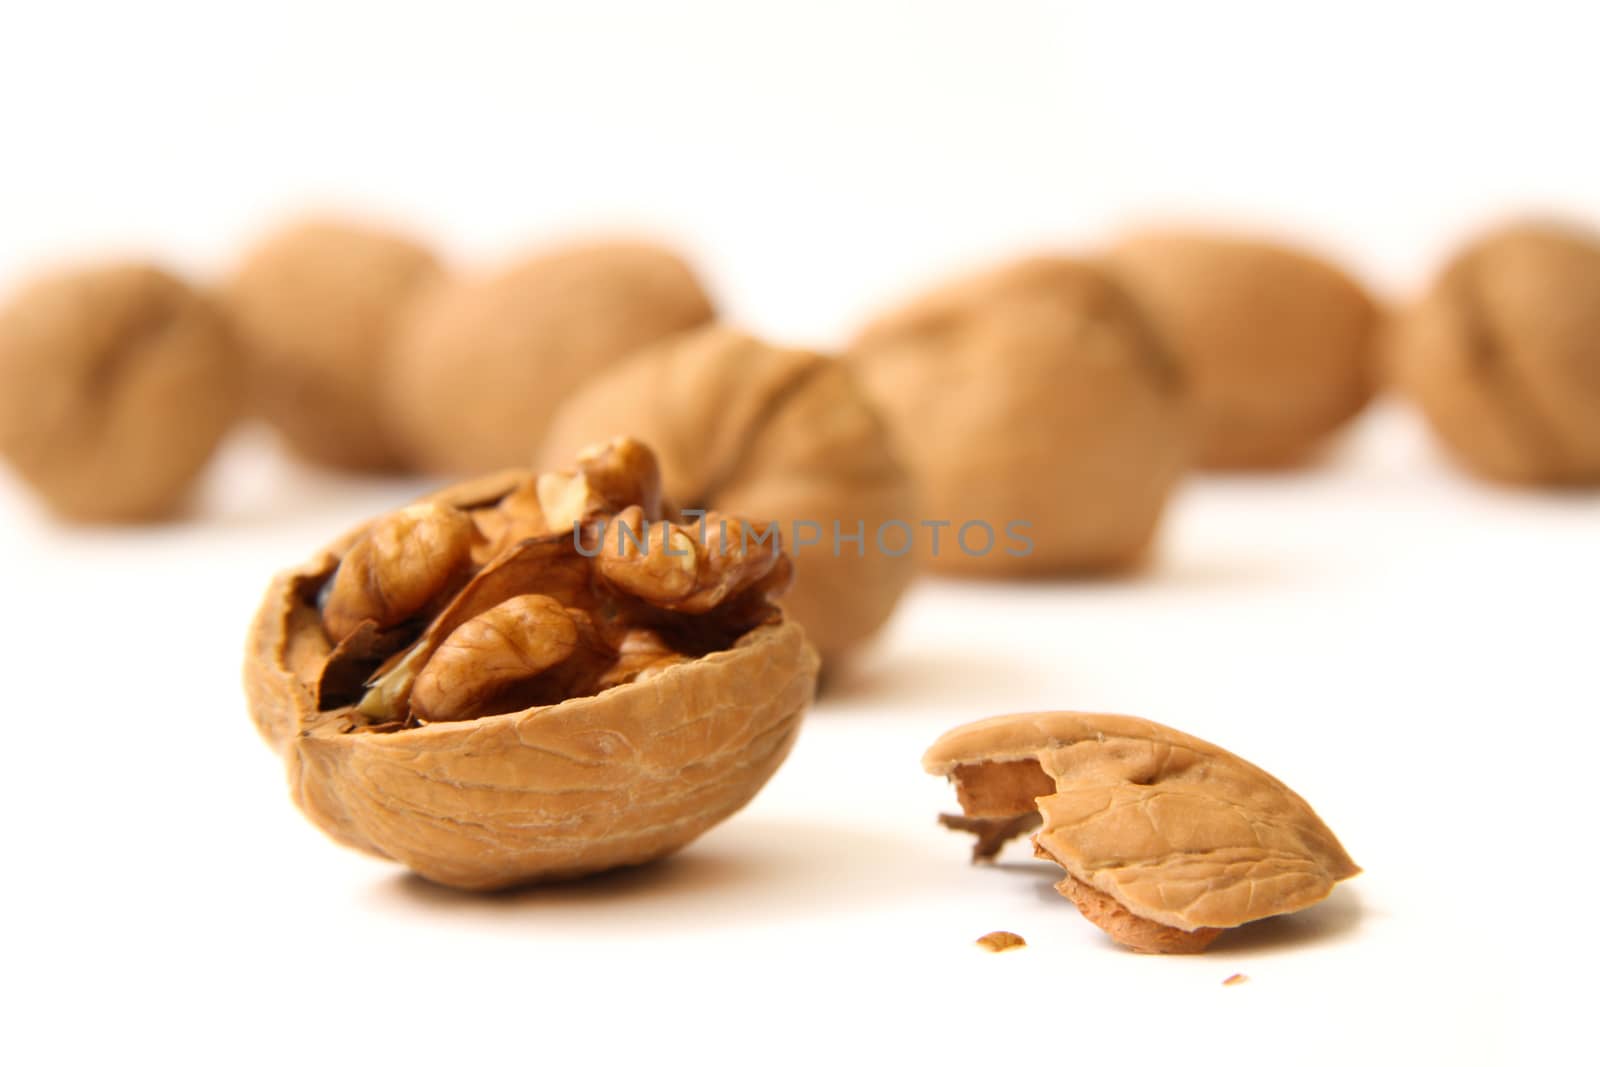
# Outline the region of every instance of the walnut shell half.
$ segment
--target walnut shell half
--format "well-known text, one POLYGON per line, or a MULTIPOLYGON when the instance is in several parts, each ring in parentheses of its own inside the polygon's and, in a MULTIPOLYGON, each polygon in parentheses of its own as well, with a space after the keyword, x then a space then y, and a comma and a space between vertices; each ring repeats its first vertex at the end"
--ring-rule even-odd
POLYGON ((965 816, 948 819, 946 824, 980 834, 975 859, 994 854, 1002 843, 990 828, 1011 836, 1040 826, 1033 839, 1037 855, 1057 862, 1069 875, 1057 888, 1117 941, 1140 952, 1200 952, 1223 929, 1307 907, 1326 898, 1336 883, 1361 871, 1312 808, 1288 787, 1259 768, 1214 745, 1147 720, 1117 715, 1047 712, 1001 716, 964 725, 945 734, 924 754, 924 769, 953 780, 965 816))
MULTIPOLYGON (((418 637, 415 622, 379 632, 369 621, 335 644, 325 628, 319 603, 343 559, 367 536, 371 523, 274 579, 252 625, 244 673, 249 707, 259 731, 286 761, 292 794, 308 818, 337 841, 403 863, 431 881, 473 890, 570 877, 659 858, 678 849, 747 803, 786 757, 814 688, 818 661, 799 628, 757 595, 764 609, 712 648, 665 647, 674 621, 669 607, 610 592, 569 549, 575 534, 523 538, 486 565, 441 609, 437 598, 420 618, 433 620, 418 637), (461 721, 418 721, 426 684, 430 700, 471 701, 490 691, 506 658, 474 672, 470 659, 476 646, 495 656, 528 635, 505 631, 505 618, 530 601, 538 610, 520 613, 538 623, 565 605, 558 638, 578 650, 536 690, 501 690, 529 703, 448 711, 461 721), (418 676, 410 717, 372 715, 368 706, 420 651, 435 653, 418 676), (553 578, 539 569, 560 556, 553 578), (618 619, 631 610, 635 617, 624 631, 618 619), (484 642, 473 629, 494 630, 484 642)), ((480 514, 512 498, 529 473, 508 471, 434 495, 426 503, 480 514)), ((531 674, 564 657, 558 654, 522 668, 531 674)), ((684 625, 711 626, 704 613, 684 625)))

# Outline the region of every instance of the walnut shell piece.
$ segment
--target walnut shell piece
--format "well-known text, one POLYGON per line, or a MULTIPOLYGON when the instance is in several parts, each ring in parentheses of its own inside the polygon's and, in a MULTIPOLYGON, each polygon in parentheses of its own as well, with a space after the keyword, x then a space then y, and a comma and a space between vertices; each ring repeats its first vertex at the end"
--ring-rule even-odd
POLYGON ((1302 463, 1367 404, 1375 385, 1374 359, 1381 314, 1373 299, 1353 278, 1321 259, 1271 243, 1197 232, 1153 231, 1130 236, 1111 249, 1107 261, 1118 279, 1133 296, 1185 374, 1193 402, 1195 422, 1194 462, 1202 468, 1274 468, 1302 463))
POLYGON ((380 385, 386 376, 394 331, 406 308, 423 290, 444 277, 440 263, 428 249, 410 238, 373 226, 329 220, 305 220, 272 233, 246 255, 223 287, 223 297, 238 327, 251 368, 251 402, 299 454, 321 465, 363 471, 403 470, 404 456, 382 409, 380 385))
MULTIPOLYGON (((663 492, 682 509, 756 516, 773 523, 795 565, 795 581, 783 600, 786 612, 800 623, 826 662, 840 659, 862 644, 886 622, 916 570, 908 550, 892 539, 887 553, 874 543, 876 531, 916 520, 916 503, 909 474, 893 452, 886 429, 852 374, 839 360, 811 352, 773 346, 720 324, 679 335, 642 350, 574 395, 563 406, 540 449, 543 464, 557 463, 588 443, 626 432, 650 444, 659 458, 663 492), (834 552, 835 524, 843 534, 863 539, 834 552)), ((709 514, 701 520, 711 536, 721 536, 719 519, 709 514)))
POLYGON ((955 575, 1014 576, 1117 571, 1136 565, 1146 556, 1170 493, 1186 464, 1186 428, 1180 379, 1131 302, 1103 271, 1087 263, 1044 257, 1027 259, 956 281, 867 326, 847 358, 892 427, 896 444, 917 477, 927 519, 949 523, 941 542, 919 538, 920 560, 927 569, 955 575), (961 529, 979 522, 995 533, 993 544, 976 532, 962 540, 961 529))
POLYGON ((1327 897, 1336 883, 1360 872, 1336 838, 1306 802, 1274 777, 1223 749, 1164 726, 1134 717, 1068 712, 999 715, 946 732, 923 756, 924 769, 953 780, 966 817, 984 825, 1037 811, 1043 822, 1033 839, 1036 853, 1059 864, 1068 875, 1057 888, 1117 941, 1138 951, 1165 953, 1200 952, 1223 929, 1308 907, 1327 897))
POLYGON ((44 277, 23 288, 0 314, 0 451, 58 516, 85 522, 126 522, 167 518, 178 509, 223 436, 235 424, 242 402, 244 369, 234 338, 212 301, 169 273, 144 264, 121 264, 70 271, 44 277))
POLYGON ((1437 438, 1465 468, 1485 478, 1530 485, 1600 485, 1600 233, 1551 222, 1521 222, 1503 226, 1475 240, 1448 263, 1426 295, 1398 319, 1388 339, 1386 353, 1391 374, 1399 389, 1421 408, 1437 438))
MULTIPOLYGON (((382 391, 387 410, 416 464, 433 472, 471 474, 528 464, 559 404, 582 385, 641 346, 709 321, 714 312, 708 295, 685 261, 664 248, 637 242, 604 242, 570 246, 520 263, 491 276, 461 278, 433 290, 406 319, 382 391)), ((574 447, 633 431, 624 426, 574 442, 574 447)), ((559 457, 563 465, 573 456, 570 450, 559 457)))
MULTIPOLYGON (((369 523, 273 581, 252 625, 244 673, 249 708, 260 732, 285 759, 293 797, 311 821, 339 842, 401 862, 432 881, 473 890, 570 877, 658 858, 678 849, 747 803, 786 757, 815 686, 818 663, 801 630, 756 590, 732 597, 723 609, 689 619, 610 587, 578 548, 599 535, 589 529, 524 539, 478 569, 446 603, 378 634, 369 618, 345 641, 334 643, 323 621, 322 594, 345 557, 374 533, 369 523), (396 703, 411 714, 368 714, 367 704, 396 703)), ((497 505, 537 476, 515 470, 454 487, 422 503, 471 515, 497 505)))

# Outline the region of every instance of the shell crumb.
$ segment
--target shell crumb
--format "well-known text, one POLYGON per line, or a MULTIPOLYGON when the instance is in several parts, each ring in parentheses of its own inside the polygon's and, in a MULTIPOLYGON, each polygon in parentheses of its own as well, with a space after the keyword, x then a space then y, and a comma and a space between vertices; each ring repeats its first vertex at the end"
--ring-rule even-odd
POLYGON ((1019 948, 1026 946, 1026 941, 1019 935, 1006 931, 995 931, 978 938, 975 944, 987 951, 997 953, 1019 948))
POLYGON ((1233 986, 1243 984, 1250 980, 1246 974, 1240 973, 1236 973, 1223 980, 1221 984, 1225 986, 1233 986))

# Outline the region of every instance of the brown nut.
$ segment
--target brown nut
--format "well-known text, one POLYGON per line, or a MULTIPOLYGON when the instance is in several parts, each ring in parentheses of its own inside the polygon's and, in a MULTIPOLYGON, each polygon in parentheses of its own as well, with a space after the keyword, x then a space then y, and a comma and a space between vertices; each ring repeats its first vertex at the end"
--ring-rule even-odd
POLYGON ((367 620, 380 630, 398 626, 417 614, 448 589, 468 565, 476 528, 466 512, 435 501, 408 506, 375 522, 368 533, 351 547, 331 580, 323 608, 324 624, 332 640, 343 641, 367 620))
POLYGON ((1179 379, 1125 295, 1094 267, 1066 259, 1027 259, 948 286, 870 325, 857 340, 850 360, 888 418, 899 446, 918 477, 927 516, 950 523, 941 544, 919 540, 923 565, 946 574, 1017 575, 1107 571, 1127 568, 1143 560, 1185 457, 1183 405, 1179 379), (961 535, 967 523, 982 523, 968 539, 961 535))
POLYGON ((148 265, 119 265, 55 274, 26 286, 0 314, 0 451, 58 515, 83 522, 123 522, 165 518, 177 510, 220 440, 237 419, 243 392, 243 364, 233 339, 212 303, 173 276, 148 265))
MULTIPOLYGON (((380 629, 369 616, 339 642, 330 633, 318 600, 355 547, 373 539, 368 526, 274 580, 252 626, 245 676, 250 711, 261 733, 286 760, 292 795, 313 823, 342 843, 402 862, 430 880, 475 890, 566 877, 647 861, 677 850, 748 802, 785 758, 813 690, 819 661, 758 582, 702 614, 690 615, 633 596, 604 579, 590 553, 598 532, 587 526, 518 540, 475 570, 442 604, 433 596, 416 617, 380 629)), ((425 501, 423 507, 474 518, 535 478, 527 471, 511 471, 452 488, 425 501)))
POLYGON ((1466 468, 1483 477, 1523 484, 1600 485, 1600 233, 1555 223, 1526 222, 1501 227, 1472 243, 1450 262, 1424 298, 1397 321, 1388 344, 1389 368, 1399 388, 1421 407, 1438 439, 1466 468))
POLYGON ((1150 232, 1132 236, 1111 249, 1108 262, 1120 282, 1128 289, 1184 372, 1194 403, 1196 465, 1208 468, 1264 468, 1301 464, 1367 404, 1375 382, 1373 354, 1380 314, 1372 298, 1357 282, 1327 262, 1275 244, 1200 233, 1150 232))
POLYGON ((665 494, 688 512, 714 509, 772 520, 796 564, 796 579, 784 603, 827 661, 837 659, 866 640, 887 620, 915 570, 910 555, 888 555, 871 542, 885 523, 915 521, 915 502, 908 474, 893 455, 883 424, 842 362, 815 353, 772 347, 728 327, 712 326, 668 340, 639 353, 570 398, 554 421, 540 454, 548 464, 588 442, 628 431, 657 450, 665 494), (864 530, 863 550, 833 551, 833 524, 849 535, 864 530))
POLYGON ((416 675, 412 696, 413 715, 424 722, 461 721, 532 706, 560 702, 567 694, 586 691, 588 685, 576 682, 571 671, 556 672, 555 668, 574 665, 598 677, 619 654, 616 650, 607 655, 587 614, 542 594, 514 596, 462 623, 445 638, 416 675))
POLYGON ((959 727, 943 735, 923 756, 924 770, 952 779, 965 815, 955 826, 980 832, 975 859, 994 854, 999 844, 982 836, 986 825, 1006 826, 1013 835, 1040 826, 1033 838, 1036 854, 1060 864, 1068 876, 1056 887, 1118 942, 1146 953, 1201 951, 1221 930, 1310 906, 1327 897, 1337 882, 1361 872, 1309 805, 1276 778, 1219 747, 1147 720, 1116 715, 1047 712, 999 716, 959 727))
MULTIPOLYGON (((560 401, 639 346, 709 321, 714 314, 708 297, 687 265, 669 251, 646 244, 604 243, 574 246, 524 262, 494 277, 462 280, 439 288, 422 301, 404 327, 384 391, 389 411, 418 464, 429 470, 469 474, 528 463, 560 401)), ((573 444, 587 444, 631 429, 626 425, 573 444)))
POLYGON ((428 250, 408 238, 371 227, 332 221, 305 221, 275 232, 248 253, 224 288, 224 297, 239 329, 251 367, 251 401, 297 452, 316 463, 355 470, 395 470, 404 467, 402 453, 381 408, 380 384, 388 374, 387 362, 393 334, 402 312, 424 288, 442 278, 442 267, 428 250))

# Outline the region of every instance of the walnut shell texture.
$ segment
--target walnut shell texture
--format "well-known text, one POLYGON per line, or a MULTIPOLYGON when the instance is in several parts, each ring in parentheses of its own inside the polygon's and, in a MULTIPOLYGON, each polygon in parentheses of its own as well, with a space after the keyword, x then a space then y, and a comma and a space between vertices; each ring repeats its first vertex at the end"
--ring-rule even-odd
POLYGON ((1115 571, 1144 559, 1171 491, 1186 464, 1186 429, 1180 380, 1131 303, 1103 272, 1086 263, 1034 257, 952 284, 866 327, 848 358, 894 430, 895 441, 917 478, 927 517, 952 523, 936 552, 930 538, 919 541, 922 563, 931 570, 958 575, 1005 576, 1115 571), (953 538, 961 524, 980 520, 1001 536, 1013 522, 1026 522, 1032 550, 965 551, 953 538))
POLYGON ((246 255, 222 291, 237 325, 251 366, 251 402, 300 454, 320 464, 355 470, 387 471, 403 468, 402 453, 384 416, 380 390, 395 329, 408 303, 443 274, 432 252, 406 237, 369 226, 310 219, 274 232, 246 255))
POLYGON ((1186 375, 1195 405, 1195 464, 1209 469, 1271 468, 1301 464, 1367 404, 1376 383, 1375 353, 1381 314, 1370 295, 1355 280, 1324 260, 1267 242, 1200 233, 1152 231, 1128 237, 1111 250, 1107 262, 1135 298, 1186 375))
POLYGON ((86 522, 126 522, 165 518, 176 512, 222 437, 236 422, 242 401, 244 369, 234 338, 213 302, 172 275, 147 264, 123 264, 65 272, 42 278, 22 290, 0 315, 0 451, 60 517, 86 522))
MULTIPOLYGON (((798 625, 782 619, 755 627, 723 650, 668 666, 645 680, 618 685, 591 696, 458 722, 429 722, 403 729, 355 729, 347 709, 319 710, 315 681, 332 647, 319 619, 316 594, 365 527, 273 581, 252 625, 244 673, 249 709, 260 733, 285 758, 294 800, 316 825, 343 844, 401 862, 431 881, 471 890, 564 878, 650 861, 679 849, 748 802, 785 759, 813 691, 818 664, 798 625)), ((481 479, 428 498, 453 504, 499 497, 517 482, 508 474, 481 479)))
POLYGON ((1082 912, 1124 942, 1148 951, 1198 951, 1211 937, 1177 938, 1146 924, 1192 933, 1230 927, 1307 907, 1327 897, 1337 882, 1360 872, 1334 835, 1304 800, 1267 772, 1214 745, 1147 720, 1115 715, 1050 712, 1000 716, 961 726, 945 734, 923 756, 927 772, 952 777, 966 815, 992 820, 1037 809, 1044 822, 1033 840, 1037 851, 1060 865, 1070 876, 1062 891, 1078 903, 1082 912))
POLYGON ((1398 387, 1420 406, 1436 435, 1460 463, 1480 476, 1513 483, 1556 485, 1600 485, 1600 234, 1557 223, 1523 222, 1504 226, 1474 241, 1447 265, 1426 296, 1397 321, 1388 342, 1389 368, 1398 387))
POLYGON ((811 352, 774 347, 726 326, 709 326, 651 346, 588 385, 563 406, 541 448, 542 466, 557 463, 587 442, 626 432, 648 442, 659 455, 665 492, 680 506, 754 515, 779 523, 786 545, 811 536, 810 527, 796 535, 795 522, 815 522, 822 528, 820 543, 795 549, 796 582, 783 600, 786 612, 800 623, 827 662, 846 655, 884 625, 915 572, 911 555, 885 554, 872 541, 883 523, 914 521, 916 502, 909 475, 892 451, 885 428, 854 378, 840 361, 811 352), (834 554, 832 536, 835 521, 847 532, 866 530, 865 551, 859 556, 851 545, 834 554))
POLYGON ((492 277, 462 279, 438 288, 419 304, 403 329, 383 391, 389 412, 418 466, 437 472, 471 474, 528 464, 556 408, 571 392, 634 350, 660 338, 706 323, 714 316, 710 299, 690 268, 672 252, 648 244, 616 242, 577 245, 531 259, 492 277))

